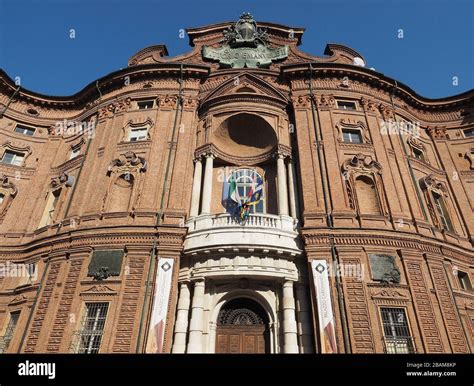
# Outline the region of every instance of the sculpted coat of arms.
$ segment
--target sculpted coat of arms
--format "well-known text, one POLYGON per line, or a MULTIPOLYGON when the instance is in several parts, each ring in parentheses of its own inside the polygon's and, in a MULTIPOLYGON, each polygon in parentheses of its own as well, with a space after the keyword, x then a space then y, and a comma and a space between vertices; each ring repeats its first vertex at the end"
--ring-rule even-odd
POLYGON ((254 19, 250 13, 243 13, 238 21, 232 26, 223 32, 224 37, 223 42, 225 44, 218 48, 204 46, 202 50, 202 57, 208 59, 218 61, 222 67, 239 68, 266 68, 274 61, 284 59, 288 56, 288 45, 273 48, 268 46, 268 38, 265 30, 258 28, 254 19))

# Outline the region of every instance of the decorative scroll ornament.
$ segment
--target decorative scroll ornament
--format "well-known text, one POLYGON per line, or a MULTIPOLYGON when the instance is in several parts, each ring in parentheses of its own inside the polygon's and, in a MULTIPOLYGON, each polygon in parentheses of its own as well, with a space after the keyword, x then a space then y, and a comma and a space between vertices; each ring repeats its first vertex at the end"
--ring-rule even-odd
POLYGON ((54 189, 63 185, 70 186, 72 186, 74 182, 74 177, 69 175, 65 173, 62 173, 61 175, 52 178, 50 183, 50 187, 54 189))
POLYGON ((122 172, 129 173, 137 171, 144 172, 147 170, 147 164, 146 160, 142 157, 137 156, 134 152, 128 151, 127 153, 119 155, 120 157, 112 161, 108 168, 107 174, 113 173, 120 173, 122 172))
POLYGON ((449 136, 445 127, 432 127, 430 126, 426 128, 427 132, 432 139, 449 139, 449 136))
POLYGON ((203 46, 202 51, 203 58, 218 61, 223 67, 240 68, 263 68, 267 67, 274 61, 287 58, 288 54, 288 46, 286 45, 275 48, 271 48, 267 46, 267 38, 266 31, 258 28, 254 19, 250 13, 243 13, 235 24, 223 32, 225 44, 219 48, 215 48, 207 46, 203 46))
POLYGON ((6 191, 11 197, 15 197, 18 191, 15 185, 11 182, 10 181, 9 177, 6 176, 2 174, 0 174, 0 187, 2 191, 6 191))
POLYGON ((360 153, 344 162, 342 167, 343 171, 347 171, 351 168, 355 168, 381 174, 382 167, 381 167, 380 163, 375 160, 369 155, 365 155, 360 153))
POLYGON ((414 136, 413 135, 408 138, 407 142, 411 147, 423 152, 427 151, 423 143, 418 139, 414 136))
POLYGON ((420 179, 420 186, 423 190, 427 190, 428 189, 433 191, 436 193, 441 194, 445 196, 447 196, 447 190, 443 183, 438 180, 431 174, 427 176, 420 179))

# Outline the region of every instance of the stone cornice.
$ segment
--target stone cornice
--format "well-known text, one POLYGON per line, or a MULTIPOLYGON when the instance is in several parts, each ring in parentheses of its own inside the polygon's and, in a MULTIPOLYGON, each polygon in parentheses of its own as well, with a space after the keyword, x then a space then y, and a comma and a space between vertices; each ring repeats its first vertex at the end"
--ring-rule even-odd
MULTIPOLYGON (((168 77, 172 76, 178 79, 180 71, 181 64, 177 63, 154 63, 150 65, 139 65, 122 69, 111 73, 97 80, 90 83, 80 91, 70 96, 50 96, 38 93, 22 88, 17 93, 16 99, 25 101, 33 105, 44 106, 49 106, 52 108, 60 108, 68 110, 75 110, 85 108, 87 104, 97 100, 99 96, 97 89, 97 83, 104 97, 109 92, 114 89, 123 87, 125 77, 130 77, 130 83, 146 78, 161 77, 168 77)), ((209 72, 209 67, 204 65, 187 64, 183 64, 184 77, 194 77, 201 78, 207 76, 209 72)), ((4 71, 0 69, 0 92, 10 98, 17 88, 13 80, 4 71)))
POLYGON ((89 247, 92 251, 92 246, 103 246, 107 245, 125 247, 132 245, 148 250, 158 236, 158 246, 162 248, 181 248, 184 237, 186 233, 186 228, 179 228, 159 227, 157 231, 155 227, 139 227, 135 226, 125 227, 103 228, 85 228, 44 237, 23 244, 11 245, 0 245, 0 260, 5 259, 13 261, 23 261, 32 257, 56 255, 63 253, 72 253, 89 247))
POLYGON ((416 234, 411 234, 403 232, 375 231, 367 231, 361 230, 341 230, 335 229, 330 232, 326 229, 318 229, 308 228, 302 230, 302 234, 305 244, 305 249, 310 250, 315 247, 328 246, 331 237, 336 245, 353 246, 379 246, 385 248, 399 248, 428 253, 460 259, 471 265, 474 261, 474 252, 452 246, 437 240, 416 234))
POLYGON ((211 153, 218 158, 224 161, 237 165, 254 165, 272 160, 275 153, 277 149, 277 147, 272 148, 271 150, 263 154, 257 156, 247 157, 240 157, 228 154, 218 148, 212 144, 206 144, 196 149, 195 154, 195 158, 197 158, 208 153, 211 153))
POLYGON ((461 105, 469 106, 474 101, 474 90, 470 90, 460 94, 444 98, 434 99, 426 98, 419 95, 406 85, 375 71, 362 67, 357 67, 352 65, 337 63, 323 63, 316 62, 312 63, 301 63, 281 66, 281 74, 286 77, 303 77, 308 78, 311 64, 314 78, 333 77, 342 77, 347 76, 352 80, 358 80, 375 86, 380 89, 390 93, 394 91, 394 95, 401 98, 416 108, 432 111, 437 110, 444 110, 457 107, 461 105))

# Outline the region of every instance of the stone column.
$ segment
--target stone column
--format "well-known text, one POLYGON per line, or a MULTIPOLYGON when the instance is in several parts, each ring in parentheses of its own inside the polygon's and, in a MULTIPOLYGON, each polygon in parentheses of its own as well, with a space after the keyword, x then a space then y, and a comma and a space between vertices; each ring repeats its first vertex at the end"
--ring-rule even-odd
POLYGON ((204 293, 205 285, 204 280, 200 280, 195 282, 194 287, 194 293, 192 301, 192 308, 190 324, 189 331, 189 342, 187 348, 187 353, 202 353, 203 351, 202 339, 203 331, 203 313, 204 293))
POLYGON ((288 280, 283 285, 283 325, 284 347, 284 353, 298 353, 297 327, 296 323, 295 312, 295 303, 293 291, 293 282, 288 280))
POLYGON ((289 193, 290 213, 291 217, 296 218, 298 217, 297 204, 296 194, 295 181, 295 175, 294 164, 292 160, 290 158, 288 166, 288 181, 289 193))
POLYGON ((188 323, 188 317, 190 302, 190 296, 189 283, 183 282, 180 286, 180 291, 179 298, 177 306, 177 315, 176 319, 175 326, 174 340, 172 348, 172 353, 185 353, 186 347, 186 338, 188 323))
POLYGON ((193 217, 197 216, 199 213, 199 208, 201 188, 202 168, 202 162, 200 157, 195 160, 195 165, 193 182, 191 203, 190 216, 193 217))
POLYGON ((288 200, 287 187, 286 172, 286 168, 283 154, 278 154, 277 165, 278 190, 278 197, 279 215, 288 215, 288 200))
POLYGON ((298 334, 300 337, 300 353, 314 353, 312 335, 312 327, 309 303, 308 294, 310 290, 306 285, 297 284, 296 289, 296 293, 298 324, 298 334))
POLYGON ((214 155, 210 154, 206 154, 206 161, 205 168, 204 181, 202 195, 202 209, 201 214, 209 214, 210 212, 212 194, 213 172, 213 163, 214 155))

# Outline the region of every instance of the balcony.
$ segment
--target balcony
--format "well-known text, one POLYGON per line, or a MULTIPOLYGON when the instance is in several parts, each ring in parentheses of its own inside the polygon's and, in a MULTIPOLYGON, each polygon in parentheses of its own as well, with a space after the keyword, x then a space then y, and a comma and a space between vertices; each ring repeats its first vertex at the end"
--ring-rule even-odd
POLYGON ((299 235, 297 231, 297 220, 285 215, 257 214, 251 214, 245 223, 241 223, 229 214, 219 214, 215 215, 202 215, 190 218, 186 224, 188 232, 184 245, 184 253, 191 254, 217 252, 251 252, 260 251, 265 253, 274 252, 278 254, 288 254, 295 256, 301 253, 299 235))

